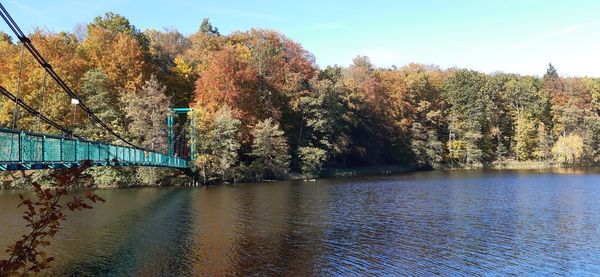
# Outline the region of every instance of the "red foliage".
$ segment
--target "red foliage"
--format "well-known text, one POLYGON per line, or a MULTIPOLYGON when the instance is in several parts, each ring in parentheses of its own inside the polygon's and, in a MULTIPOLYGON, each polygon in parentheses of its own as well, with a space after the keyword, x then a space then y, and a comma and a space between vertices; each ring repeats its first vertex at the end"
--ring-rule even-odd
POLYGON ((35 194, 34 199, 20 195, 22 201, 18 207, 25 207, 23 218, 28 222, 26 226, 30 229, 29 233, 23 235, 21 239, 6 249, 10 258, 0 261, 0 276, 24 275, 29 272, 38 272, 48 268, 54 257, 50 257, 42 249, 50 245, 50 240, 59 232, 61 222, 67 219, 66 210, 79 211, 92 208, 91 203, 106 201, 91 191, 85 193, 84 198, 75 196, 71 200, 64 203, 59 200, 68 194, 68 188, 73 187, 85 180, 83 172, 89 165, 88 161, 80 167, 57 171, 50 175, 53 181, 51 188, 43 188, 36 181, 32 185, 35 194))

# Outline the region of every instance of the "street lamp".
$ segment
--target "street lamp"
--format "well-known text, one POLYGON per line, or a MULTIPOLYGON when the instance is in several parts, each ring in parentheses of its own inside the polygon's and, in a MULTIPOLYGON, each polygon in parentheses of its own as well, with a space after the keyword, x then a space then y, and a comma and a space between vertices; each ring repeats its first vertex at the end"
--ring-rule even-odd
POLYGON ((72 132, 74 132, 75 127, 76 113, 76 106, 80 104, 80 102, 79 100, 75 98, 71 98, 71 104, 73 108, 73 113, 72 130, 73 128, 72 132))

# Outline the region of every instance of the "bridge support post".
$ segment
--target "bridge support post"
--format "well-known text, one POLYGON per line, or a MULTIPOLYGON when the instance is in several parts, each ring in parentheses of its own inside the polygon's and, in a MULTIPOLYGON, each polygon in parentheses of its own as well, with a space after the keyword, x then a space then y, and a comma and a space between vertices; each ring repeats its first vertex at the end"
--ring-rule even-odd
POLYGON ((168 119, 167 117, 168 136, 169 156, 173 156, 174 154, 174 129, 173 131, 174 125, 174 119, 173 115, 169 115, 168 119))
POLYGON ((79 156, 78 154, 80 145, 78 140, 75 140, 74 143, 74 162, 77 163, 78 161, 79 156))
POLYGON ((25 144, 24 146, 25 138, 25 134, 24 132, 20 132, 18 137, 19 139, 19 145, 18 143, 19 149, 19 162, 22 163, 23 163, 24 159, 24 150, 25 144))
POLYGON ((63 151, 63 147, 64 139, 62 138, 60 139, 59 148, 59 161, 62 162, 64 161, 63 155, 64 157, 63 151))
POLYGON ((42 136, 42 161, 45 162, 46 162, 46 156, 47 158, 46 151, 46 136, 42 136))

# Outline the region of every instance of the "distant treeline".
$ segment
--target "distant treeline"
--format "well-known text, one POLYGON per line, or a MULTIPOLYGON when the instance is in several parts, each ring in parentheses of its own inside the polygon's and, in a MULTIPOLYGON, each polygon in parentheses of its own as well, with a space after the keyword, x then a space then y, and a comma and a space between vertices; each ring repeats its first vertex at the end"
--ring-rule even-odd
MULTIPOLYGON (((449 166, 460 167, 477 167, 512 161, 537 161, 560 164, 593 164, 600 161, 600 80, 589 78, 562 78, 551 64, 543 77, 501 73, 486 74, 471 70, 412 64, 403 67, 377 68, 365 56, 357 56, 349 67, 331 66, 319 69, 312 54, 282 34, 271 30, 255 29, 223 35, 205 18, 197 32, 186 36, 173 29, 140 31, 121 15, 107 13, 85 26, 78 26, 73 33, 52 33, 38 28, 31 35, 32 41, 60 74, 107 123, 145 147, 163 151, 167 148, 165 119, 171 107, 192 107, 191 126, 178 126, 188 130, 196 153, 195 166, 205 182, 283 178, 291 174, 316 175, 323 169, 369 166, 399 165, 418 168, 449 166)), ((44 81, 43 70, 35 65, 31 57, 24 57, 24 70, 20 71, 20 46, 7 35, 0 33, 0 84, 15 92, 21 75, 21 97, 53 119, 64 122, 86 137, 112 142, 111 137, 89 123, 83 114, 74 112, 66 95, 53 83, 44 81)), ((96 177, 103 184, 158 182, 168 173, 144 169, 107 169, 97 169, 96 177)), ((11 126, 14 122, 13 105, 2 98, 0 109, 0 125, 11 126)), ((38 125, 36 118, 22 113, 17 124, 22 128, 53 132, 48 126, 38 125)))

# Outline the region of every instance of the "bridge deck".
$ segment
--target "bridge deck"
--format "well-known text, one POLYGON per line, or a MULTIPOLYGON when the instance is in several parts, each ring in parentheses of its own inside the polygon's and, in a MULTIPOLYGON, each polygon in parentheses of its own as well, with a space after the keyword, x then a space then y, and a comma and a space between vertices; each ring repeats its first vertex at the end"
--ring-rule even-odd
POLYGON ((70 168, 78 165, 87 160, 91 161, 93 166, 144 166, 159 167, 188 168, 188 160, 155 152, 141 150, 135 148, 56 136, 25 132, 16 130, 0 128, 0 171, 15 170, 70 168))

